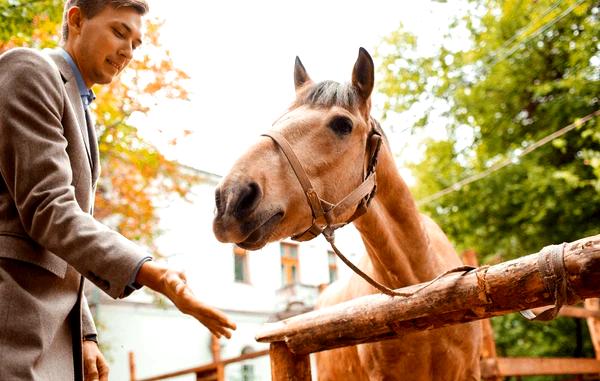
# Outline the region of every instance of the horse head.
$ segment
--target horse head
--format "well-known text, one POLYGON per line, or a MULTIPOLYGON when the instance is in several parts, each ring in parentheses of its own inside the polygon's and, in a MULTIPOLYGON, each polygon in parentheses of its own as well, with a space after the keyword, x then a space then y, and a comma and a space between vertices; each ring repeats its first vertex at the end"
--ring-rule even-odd
POLYGON ((240 247, 253 250, 261 248, 267 243, 293 236, 306 239, 306 229, 316 229, 316 234, 326 226, 338 226, 347 222, 355 216, 358 204, 364 204, 374 192, 374 175, 369 177, 368 166, 373 166, 376 155, 371 139, 379 128, 370 117, 371 99, 374 82, 374 62, 365 49, 361 48, 354 66, 350 82, 342 84, 333 81, 313 82, 300 60, 296 58, 294 73, 296 97, 287 111, 273 123, 272 132, 262 137, 239 158, 217 188, 215 193, 216 213, 213 224, 214 233, 219 241, 236 243, 240 247), (324 214, 320 216, 312 193, 318 195, 324 214), (354 204, 333 207, 337 204, 354 204))

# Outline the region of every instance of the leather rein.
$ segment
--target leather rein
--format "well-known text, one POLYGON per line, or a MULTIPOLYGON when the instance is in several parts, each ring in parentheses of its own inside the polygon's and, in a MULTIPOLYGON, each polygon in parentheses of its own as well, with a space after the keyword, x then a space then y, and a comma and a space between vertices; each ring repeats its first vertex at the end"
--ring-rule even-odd
POLYGON ((315 190, 307 174, 288 141, 283 135, 276 131, 271 131, 262 135, 272 139, 285 155, 303 190, 312 213, 312 225, 303 232, 292 236, 292 240, 301 241, 311 240, 322 233, 338 257, 358 275, 374 287, 386 295, 393 296, 410 297, 428 287, 447 275, 456 272, 463 272, 463 275, 475 269, 471 266, 461 266, 447 271, 420 286, 417 290, 407 293, 394 290, 374 280, 348 260, 335 245, 335 239, 334 234, 335 230, 348 224, 365 213, 376 192, 376 164, 382 141, 381 127, 375 119, 370 118, 369 123, 371 127, 366 145, 367 165, 363 167, 363 182, 349 194, 336 204, 329 203, 321 198, 315 190), (346 222, 335 224, 334 221, 348 209, 356 205, 356 209, 352 215, 346 222))

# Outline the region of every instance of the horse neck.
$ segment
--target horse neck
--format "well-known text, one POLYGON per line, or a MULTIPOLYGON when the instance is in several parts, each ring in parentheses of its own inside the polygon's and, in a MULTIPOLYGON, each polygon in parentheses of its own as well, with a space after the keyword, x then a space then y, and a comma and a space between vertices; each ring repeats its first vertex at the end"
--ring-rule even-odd
POLYGON ((374 276, 390 287, 397 288, 431 279, 440 272, 441 268, 431 249, 428 235, 423 222, 408 188, 398 172, 390 150, 384 144, 379 154, 377 169, 377 193, 368 209, 367 213, 354 222, 362 237, 375 272, 374 276))

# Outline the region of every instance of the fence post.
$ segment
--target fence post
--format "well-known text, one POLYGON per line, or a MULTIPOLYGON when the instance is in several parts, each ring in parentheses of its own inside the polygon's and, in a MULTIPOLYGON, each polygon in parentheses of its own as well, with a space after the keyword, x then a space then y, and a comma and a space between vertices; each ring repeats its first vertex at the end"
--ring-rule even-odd
POLYGON ((215 363, 216 377, 216 381, 225 381, 224 366, 221 360, 221 346, 219 340, 216 336, 212 335, 211 338, 211 349, 213 360, 214 365, 215 363))
POLYGON ((135 356, 133 351, 129 351, 128 354, 129 365, 130 381, 135 381, 136 379, 136 373, 135 356))
MULTIPOLYGON (((591 339, 595 352, 596 359, 600 361, 600 319, 594 317, 590 317, 586 319, 588 326, 591 339)), ((584 301, 584 307, 589 310, 596 312, 600 310, 600 298, 589 298, 584 301)))
MULTIPOLYGON (((590 317, 586 319, 588 326, 591 338, 595 351, 596 359, 600 360, 600 320, 594 317, 590 317)), ((600 310, 600 299, 596 298, 589 298, 584 301, 584 307, 588 310, 596 312, 600 310)))
POLYGON ((270 344, 270 354, 272 381, 311 381, 311 376, 310 359, 309 355, 297 355, 291 352, 284 342, 274 342, 270 344))

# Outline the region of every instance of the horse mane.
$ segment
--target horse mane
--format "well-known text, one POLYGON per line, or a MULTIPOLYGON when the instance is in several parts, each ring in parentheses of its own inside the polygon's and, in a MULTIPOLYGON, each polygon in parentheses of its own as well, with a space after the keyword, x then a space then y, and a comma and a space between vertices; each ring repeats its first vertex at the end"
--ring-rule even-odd
MULTIPOLYGON (((295 106, 299 106, 306 105, 316 107, 329 108, 335 106, 341 107, 351 111, 358 107, 359 97, 354 87, 349 83, 345 83, 341 84, 332 80, 326 80, 313 85, 300 93, 295 102, 295 106)), ((374 122, 373 126, 382 136, 389 146, 388 138, 380 124, 377 120, 371 117, 372 122, 374 122)))
POLYGON ((336 106, 345 108, 351 110, 358 106, 358 94, 352 85, 348 83, 341 84, 337 82, 329 80, 326 80, 311 86, 300 94, 296 101, 297 106, 306 105, 326 108, 336 106))

